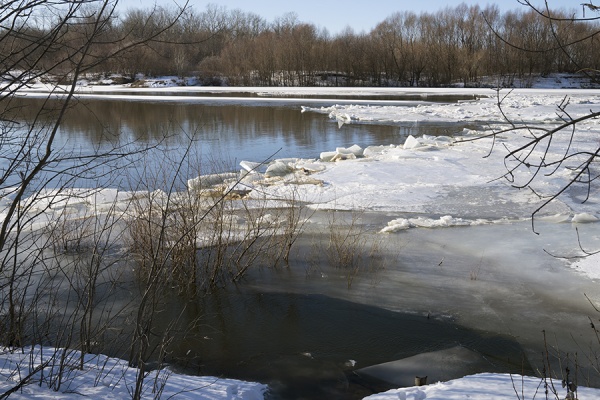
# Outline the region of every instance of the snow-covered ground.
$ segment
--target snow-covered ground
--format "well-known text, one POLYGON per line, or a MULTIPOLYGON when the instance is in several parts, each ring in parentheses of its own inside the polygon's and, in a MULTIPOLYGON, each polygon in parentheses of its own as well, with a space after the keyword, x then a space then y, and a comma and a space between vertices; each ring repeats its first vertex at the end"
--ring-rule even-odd
MULTIPOLYGON (((562 387, 562 381, 545 381, 538 378, 514 375, 482 373, 446 382, 439 382, 424 386, 396 389, 366 397, 370 400, 460 400, 468 399, 473 400, 486 400, 543 399, 566 398, 567 390, 562 387)), ((577 394, 579 399, 597 399, 600 395, 600 390, 585 388, 579 388, 577 394)))
MULTIPOLYGON (((555 169, 543 170, 531 183, 532 190, 517 190, 503 176, 506 172, 504 161, 507 149, 516 149, 531 137, 528 131, 509 132, 498 135, 495 142, 490 138, 469 140, 506 127, 505 115, 516 124, 534 124, 547 128, 553 128, 566 118, 576 119, 594 111, 600 111, 600 90, 527 89, 496 92, 490 89, 377 89, 253 88, 168 88, 169 93, 180 90, 200 95, 204 92, 254 92, 271 101, 291 101, 277 97, 284 94, 345 95, 374 95, 408 93, 422 93, 424 100, 430 95, 472 93, 476 98, 456 103, 428 103, 400 106, 378 101, 340 101, 333 105, 329 99, 323 107, 302 107, 298 112, 321 113, 340 124, 445 121, 472 121, 485 126, 484 130, 459 132, 456 137, 409 137, 405 142, 362 148, 359 144, 350 148, 325 149, 318 160, 291 159, 277 160, 257 170, 251 159, 240 166, 240 174, 229 178, 234 188, 250 198, 275 199, 290 197, 310 203, 312 207, 322 209, 358 209, 384 213, 391 216, 380 228, 381 234, 399 235, 402 230, 505 223, 527 220, 544 201, 544 197, 556 193, 572 178, 578 157, 555 169), (557 109, 566 96, 570 102, 564 111, 557 109), (504 115, 497 107, 500 98, 504 115)), ((452 381, 395 390, 369 397, 369 399, 481 399, 546 398, 544 382, 538 378, 491 374, 479 374, 452 381)), ((163 392, 164 397, 208 399, 259 399, 266 388, 262 385, 214 378, 184 376, 166 371, 163 376, 168 377, 163 392)), ((134 373, 119 360, 109 360, 110 367, 98 371, 98 365, 108 361, 102 357, 93 358, 59 398, 77 397, 75 392, 94 397, 111 398, 127 397, 134 373)), ((580 193, 564 194, 543 208, 535 218, 558 224, 596 223, 600 215, 600 191, 594 186, 584 204, 580 193)), ((568 146, 572 152, 596 150, 600 133, 600 119, 590 119, 577 124, 576 135, 572 138, 568 130, 555 135, 553 141, 533 152, 539 161, 545 150, 549 160, 562 156, 568 146)), ((0 357, 0 390, 8 390, 27 369, 16 374, 17 366, 37 365, 42 361, 22 362, 23 356, 4 352, 0 357)), ((110 206, 121 193, 102 189, 96 193, 68 200, 70 208, 78 201, 88 215, 92 210, 110 206)), ((178 96, 110 94, 126 88, 81 86, 80 96, 94 96, 177 101, 178 96)), ((591 279, 600 278, 600 254, 575 262, 572 266, 591 279)), ((57 393, 37 385, 28 385, 13 396, 24 398, 57 398, 57 393)), ((526 183, 535 175, 533 169, 525 167, 516 170, 515 184, 526 183)), ((579 399, 600 398, 600 390, 579 388, 579 399)), ((44 95, 46 90, 34 88, 25 95, 44 95)), ((563 399, 567 392, 559 382, 554 383, 563 399)), ((249 98, 230 98, 236 101, 256 101, 249 98)))
MULTIPOLYGON (((14 388, 27 376, 26 383, 11 395, 10 398, 21 399, 80 399, 84 397, 98 399, 122 399, 131 398, 136 382, 136 369, 129 367, 126 361, 98 355, 85 355, 85 368, 66 368, 69 372, 65 374, 63 382, 59 385, 58 378, 62 353, 60 349, 35 347, 13 352, 3 349, 0 353, 0 392, 4 393, 14 388), (45 381, 48 385, 39 385, 40 381, 45 381), (36 371, 42 364, 46 367, 36 371), (50 385, 59 390, 50 389, 50 385)), ((142 399, 164 398, 211 400, 220 399, 258 400, 263 398, 267 387, 262 384, 215 377, 201 377, 177 374, 166 369, 152 372, 145 378, 142 399)), ((73 351, 66 355, 64 365, 78 365, 80 353, 73 351)))

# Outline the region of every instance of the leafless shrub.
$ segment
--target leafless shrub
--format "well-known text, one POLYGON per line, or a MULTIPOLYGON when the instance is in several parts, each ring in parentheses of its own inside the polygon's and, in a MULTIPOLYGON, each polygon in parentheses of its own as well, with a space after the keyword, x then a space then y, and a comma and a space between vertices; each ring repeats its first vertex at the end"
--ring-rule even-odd
POLYGON ((345 271, 346 275, 348 288, 352 286, 353 281, 361 271, 369 271, 374 272, 384 267, 381 256, 384 247, 382 237, 377 235, 375 231, 371 231, 362 221, 363 214, 360 210, 347 213, 331 210, 328 214, 328 236, 327 245, 323 250, 330 266, 345 271))
MULTIPOLYGON (((146 196, 137 198, 133 208, 135 212, 128 224, 129 239, 128 245, 138 264, 138 273, 144 274, 160 258, 161 268, 166 269, 162 281, 182 290, 206 291, 241 279, 252 266, 276 266, 281 262, 288 262, 291 249, 304 224, 303 213, 300 205, 295 199, 277 200, 273 207, 269 200, 246 199, 239 195, 234 195, 225 185, 220 189, 210 186, 205 187, 197 186, 184 191, 168 194, 161 191, 150 192, 146 196)), ((234 179, 232 185, 239 183, 234 179)))
POLYGON ((484 255, 482 254, 479 261, 470 271, 470 280, 475 281, 479 278, 479 274, 480 274, 483 263, 483 259, 484 255))

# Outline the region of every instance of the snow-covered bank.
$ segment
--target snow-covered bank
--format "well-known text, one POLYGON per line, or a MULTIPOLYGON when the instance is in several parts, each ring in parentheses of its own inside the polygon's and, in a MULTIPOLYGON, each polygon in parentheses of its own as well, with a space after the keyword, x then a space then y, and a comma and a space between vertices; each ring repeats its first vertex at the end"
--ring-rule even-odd
MULTIPOLYGON (((14 390, 10 397, 16 399, 79 399, 83 397, 109 399, 130 399, 136 380, 137 369, 128 366, 125 361, 100 355, 86 355, 84 369, 76 368, 80 355, 77 351, 70 352, 64 362, 67 369, 59 388, 55 391, 60 365, 61 349, 34 347, 21 352, 12 352, 4 348, 0 353, 0 392, 5 393, 14 390)), ((512 400, 516 398, 524 399, 564 397, 568 391, 562 387, 561 381, 516 375, 482 373, 446 382, 431 382, 427 385, 395 389, 366 397, 365 400, 429 399, 434 400, 472 399, 476 400, 501 399, 512 400)), ((217 377, 182 375, 166 369, 149 372, 144 381, 143 399, 170 398, 196 400, 256 400, 263 399, 268 387, 262 384, 217 377)), ((579 399, 591 399, 600 398, 600 389, 577 387, 577 394, 579 399)))
MULTIPOLYGON (((84 359, 85 365, 83 369, 78 368, 80 353, 76 351, 70 351, 62 361, 62 349, 35 347, 12 351, 5 348, 0 350, 0 392, 4 393, 13 389, 20 385, 10 398, 19 399, 80 399, 84 397, 99 399, 122 399, 131 398, 136 382, 137 372, 136 368, 129 367, 126 361, 99 355, 87 354, 84 359), (61 383, 57 377, 62 372, 61 383), (61 364, 66 369, 60 372, 61 364)), ((233 400, 262 400, 267 389, 266 385, 216 377, 206 377, 183 375, 166 369, 158 371, 152 371, 145 377, 142 399, 167 398, 206 400, 224 399, 233 400)))
MULTIPOLYGON (((60 363, 61 349, 34 347, 21 352, 11 352, 4 348, 0 354, 0 392, 4 393, 19 386, 10 397, 17 399, 78 399, 82 396, 106 399, 122 399, 131 397, 136 378, 136 369, 128 366, 125 361, 100 355, 86 355, 84 369, 76 369, 80 355, 77 351, 70 352, 65 361, 68 371, 57 391, 50 388, 56 385, 60 363), (42 371, 35 369, 48 363, 42 371)), ((560 380, 555 380, 516 375, 482 373, 444 382, 431 382, 427 385, 396 389, 365 397, 369 400, 416 399, 450 400, 467 398, 476 400, 499 399, 511 400, 516 398, 527 399, 564 397, 567 393, 560 380)), ((268 389, 266 385, 216 377, 203 377, 184 375, 166 369, 151 372, 146 376, 142 398, 171 398, 197 400, 261 400, 268 389)), ((579 399, 591 399, 600 398, 600 389, 577 387, 577 394, 579 399)))
MULTIPOLYGON (((84 79, 79 81, 75 89, 75 94, 81 98, 146 101, 211 102, 244 102, 273 104, 278 102, 311 103, 323 103, 330 104, 322 109, 326 109, 333 104, 352 106, 369 104, 380 105, 397 105, 443 99, 452 97, 474 99, 472 100, 491 98, 493 103, 497 101, 497 92, 493 87, 465 88, 459 86, 436 88, 408 87, 259 87, 237 86, 200 86, 193 80, 188 79, 185 83, 178 77, 159 77, 145 79, 134 84, 113 84, 111 80, 91 82, 84 79), (394 97, 405 100, 382 100, 377 97, 387 98, 394 97), (343 99, 349 96, 353 99, 343 99), (210 97, 215 94, 219 97, 210 97)), ((564 96, 567 88, 569 96, 592 95, 600 89, 582 89, 581 78, 563 75, 555 75, 536 79, 530 88, 503 89, 501 93, 506 93, 510 90, 512 94, 528 96, 564 96)), ((60 96, 70 91, 70 86, 59 86, 40 82, 30 86, 21 88, 16 95, 34 97, 60 96)), ((392 121, 394 112, 386 117, 385 112, 391 110, 381 109, 379 121, 392 121)), ((429 110, 425 118, 436 118, 435 111, 429 110)), ((449 117, 454 120, 462 116, 458 114, 449 117)))
MULTIPOLYGON (((387 392, 373 395, 364 398, 370 400, 456 400, 460 399, 483 400, 500 400, 529 399, 566 398, 567 389, 563 388, 561 381, 548 381, 538 378, 516 375, 483 373, 445 382, 439 382, 425 386, 397 389, 391 390, 387 392), (548 395, 545 394, 548 388, 548 395)), ((581 387, 577 390, 578 399, 595 399, 600 398, 600 390, 581 387)))

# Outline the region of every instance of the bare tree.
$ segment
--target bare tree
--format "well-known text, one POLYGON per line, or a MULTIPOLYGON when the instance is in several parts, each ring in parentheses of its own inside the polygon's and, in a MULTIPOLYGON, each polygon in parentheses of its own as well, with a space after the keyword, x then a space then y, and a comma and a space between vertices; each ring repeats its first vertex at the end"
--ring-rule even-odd
POLYGON ((110 265, 104 256, 114 242, 120 240, 119 218, 113 206, 100 218, 83 214, 73 221, 66 217, 73 204, 94 196, 95 191, 76 191, 75 187, 95 187, 98 179, 108 179, 120 169, 139 158, 148 149, 131 142, 115 141, 108 145, 78 151, 70 149, 61 139, 60 130, 65 117, 77 101, 77 83, 84 75, 137 48, 150 46, 169 30, 185 10, 186 5, 166 17, 153 9, 148 16, 161 16, 152 27, 133 36, 130 31, 117 36, 115 28, 117 0, 38 1, 20 0, 0 3, 0 47, 3 56, 0 62, 0 204, 3 210, 0 225, 0 341, 17 351, 21 346, 38 344, 51 340, 55 346, 65 346, 51 364, 59 372, 48 380, 55 391, 61 387, 66 358, 74 348, 81 350, 83 356, 104 331, 103 327, 119 310, 105 310, 101 305, 110 293, 110 265), (25 109, 19 99, 21 93, 36 84, 48 84, 48 93, 35 110, 25 109), (90 257, 70 258, 71 253, 86 254, 90 257), (56 306, 59 299, 63 307, 56 306), (38 229, 43 224, 48 229, 38 229))
MULTIPOLYGON (((505 129, 495 131, 488 136, 495 139, 499 136, 511 132, 522 134, 525 140, 512 147, 506 146, 507 151, 504 157, 507 173, 503 176, 516 188, 529 188, 535 192, 534 183, 565 170, 569 171, 571 177, 559 190, 547 196, 541 196, 541 204, 532 212, 532 226, 535 233, 535 216, 553 201, 563 195, 578 192, 578 196, 584 204, 594 189, 600 174, 596 166, 600 152, 600 147, 596 141, 577 141, 582 134, 579 129, 580 123, 600 117, 600 111, 591 110, 585 115, 575 117, 570 114, 570 99, 568 95, 557 106, 558 123, 550 127, 516 122, 509 114, 505 114, 503 104, 509 95, 498 90, 497 103, 509 127, 505 129)), ((563 14, 553 13, 546 2, 546 9, 542 10, 536 8, 527 0, 520 2, 529 7, 533 13, 547 23, 556 43, 552 46, 547 43, 542 49, 547 52, 559 50, 571 60, 571 48, 588 42, 589 37, 581 37, 568 43, 563 43, 557 33, 559 24, 577 20, 574 16, 567 18, 563 14)), ((538 52, 540 47, 524 47, 520 44, 513 47, 526 54, 538 52)), ((586 18, 586 21, 594 21, 600 18, 586 18)), ((596 36, 600 30, 593 32, 592 36, 596 36)), ((588 74, 598 72, 587 70, 588 74)), ((502 39, 509 43, 508 39, 502 39)))
MULTIPOLYGON (((539 195, 542 202, 532 213, 532 227, 535 233, 535 216, 556 199, 572 190, 583 191, 582 203, 586 202, 600 174, 595 165, 600 154, 600 149, 595 142, 591 143, 573 145, 579 136, 578 125, 584 121, 600 117, 600 111, 591 111, 586 115, 575 118, 569 114, 569 99, 566 95, 562 102, 557 105, 557 113, 560 118, 560 122, 550 127, 537 125, 521 124, 512 120, 511 116, 504 114, 509 127, 505 129, 497 130, 483 137, 496 137, 510 133, 522 134, 525 139, 523 143, 510 147, 506 146, 506 154, 504 158, 507 173, 503 177, 516 188, 521 189, 527 188, 535 193, 534 184, 563 170, 568 170, 572 177, 558 191, 546 196, 539 195), (560 154, 557 158, 552 154, 560 154), (567 146, 563 147, 566 141, 567 146), (563 140, 559 141, 560 136, 563 140)), ((498 106, 503 110, 503 103, 510 94, 504 94, 498 89, 498 106)))

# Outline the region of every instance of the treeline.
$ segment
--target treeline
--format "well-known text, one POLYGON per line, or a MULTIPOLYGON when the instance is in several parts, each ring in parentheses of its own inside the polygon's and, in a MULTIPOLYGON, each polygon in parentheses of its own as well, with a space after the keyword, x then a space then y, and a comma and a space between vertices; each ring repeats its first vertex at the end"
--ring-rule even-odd
MULTIPOLYGON (((395 12, 369 32, 358 33, 349 28, 334 36, 310 23, 300 22, 295 14, 288 14, 270 23, 258 15, 211 5, 201 12, 189 9, 184 12, 159 8, 130 10, 119 16, 114 15, 90 53, 100 60, 90 71, 122 74, 131 78, 140 73, 151 76, 165 75, 196 76, 205 84, 276 86, 441 86, 458 83, 475 86, 485 76, 499 77, 504 85, 511 85, 514 79, 522 80, 538 74, 586 70, 600 70, 600 44, 596 34, 598 23, 574 19, 565 11, 552 12, 553 19, 543 18, 530 7, 502 13, 495 4, 481 9, 478 5, 468 6, 464 3, 454 8, 447 8, 433 13, 395 12), (110 46, 123 48, 119 57, 106 60, 103 56, 110 46), (155 39, 139 46, 126 47, 138 40, 153 35, 155 39), (177 21, 164 31, 164 22, 177 21)), ((47 64, 59 67, 65 61, 59 47, 42 55, 47 64)), ((26 24, 20 29, 27 30, 27 37, 48 35, 41 29, 26 24)), ((75 35, 73 27, 65 35, 75 35)), ((6 48, 2 54, 11 54, 6 48)))

